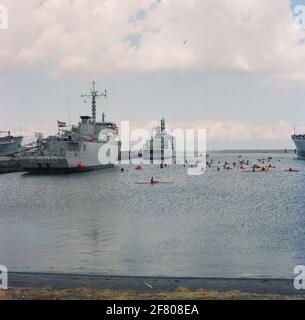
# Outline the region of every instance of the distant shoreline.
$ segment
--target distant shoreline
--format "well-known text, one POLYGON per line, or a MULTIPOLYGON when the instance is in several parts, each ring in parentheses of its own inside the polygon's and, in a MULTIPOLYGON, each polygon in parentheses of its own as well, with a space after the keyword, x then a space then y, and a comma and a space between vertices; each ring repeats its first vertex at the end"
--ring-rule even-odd
POLYGON ((207 151, 207 153, 279 153, 288 154, 295 153, 295 149, 227 149, 228 150, 223 150, 207 151), (284 151, 286 150, 286 152, 284 151))
MULTIPOLYGON (((295 149, 216 149, 214 150, 209 150, 205 151, 209 154, 216 153, 241 153, 239 154, 246 153, 271 153, 277 153, 288 154, 295 153, 295 149)), ((185 152, 183 151, 178 151, 177 149, 177 155, 183 154, 185 152)), ((197 149, 193 152, 198 153, 197 149)))

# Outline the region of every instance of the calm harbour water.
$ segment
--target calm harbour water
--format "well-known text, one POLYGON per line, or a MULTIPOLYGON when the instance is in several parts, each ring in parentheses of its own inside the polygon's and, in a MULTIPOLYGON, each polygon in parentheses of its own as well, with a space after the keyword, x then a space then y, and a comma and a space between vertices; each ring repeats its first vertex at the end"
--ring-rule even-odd
MULTIPOLYGON (((210 168, 203 176, 187 176, 186 169, 179 165, 160 170, 158 166, 145 166, 145 170, 138 172, 132 165, 124 167, 130 171, 121 175, 120 167, 90 173, 49 176, 41 176, 18 173, 0 175, 0 265, 4 264, 12 271, 26 271, 80 273, 91 273, 112 275, 182 276, 205 277, 270 277, 293 278, 293 267, 298 264, 305 264, 305 161, 296 160, 294 154, 243 154, 244 160, 273 156, 272 163, 278 167, 271 173, 243 173, 237 170, 216 172, 210 168), (174 184, 164 185, 136 185, 135 181, 148 179, 153 175, 158 179, 174 180, 174 184), (283 172, 289 167, 302 169, 300 173, 283 172)), ((238 160, 237 154, 214 154, 210 157, 217 160, 238 160)))

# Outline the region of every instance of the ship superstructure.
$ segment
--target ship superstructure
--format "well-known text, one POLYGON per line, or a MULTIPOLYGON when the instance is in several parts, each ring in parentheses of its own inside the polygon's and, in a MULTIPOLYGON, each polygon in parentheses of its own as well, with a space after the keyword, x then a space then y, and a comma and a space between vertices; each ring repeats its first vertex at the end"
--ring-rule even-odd
POLYGON ((170 134, 166 128, 166 123, 164 118, 162 118, 160 126, 154 129, 153 135, 151 137, 146 143, 143 147, 143 155, 144 159, 148 160, 152 160, 163 161, 167 159, 174 159, 176 156, 176 148, 175 143, 176 145, 175 137, 170 134))

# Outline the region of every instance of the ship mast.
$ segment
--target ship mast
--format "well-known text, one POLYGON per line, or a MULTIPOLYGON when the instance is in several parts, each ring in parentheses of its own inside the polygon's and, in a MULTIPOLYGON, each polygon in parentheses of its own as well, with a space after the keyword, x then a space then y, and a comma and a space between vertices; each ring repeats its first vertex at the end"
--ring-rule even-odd
MULTIPOLYGON (((107 93, 105 89, 105 93, 99 94, 97 90, 95 88, 96 83, 94 80, 92 83, 92 88, 90 89, 91 93, 89 94, 82 94, 81 96, 82 98, 89 97, 91 98, 92 111, 92 115, 93 123, 96 123, 96 99, 99 97, 106 97, 107 95, 107 93)), ((104 122, 104 119, 103 120, 104 122)))
POLYGON ((166 127, 165 126, 165 120, 163 117, 161 120, 161 132, 164 132, 166 127))

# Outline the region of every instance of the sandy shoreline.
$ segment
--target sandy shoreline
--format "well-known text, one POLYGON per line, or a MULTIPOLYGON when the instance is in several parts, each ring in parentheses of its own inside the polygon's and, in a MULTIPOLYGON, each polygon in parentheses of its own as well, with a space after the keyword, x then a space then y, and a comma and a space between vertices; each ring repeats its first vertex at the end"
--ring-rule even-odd
POLYGON ((240 298, 251 299, 297 298, 301 299, 305 298, 305 292, 294 289, 292 280, 278 279, 237 279, 205 278, 179 278, 157 277, 134 277, 91 275, 36 273, 9 273, 9 289, 6 295, 0 298, 20 298, 27 299, 36 298, 48 299, 69 298, 73 299, 96 298, 105 299, 109 298, 128 299, 176 299, 192 298, 197 299, 211 299, 215 298, 226 299, 236 299, 240 298))

